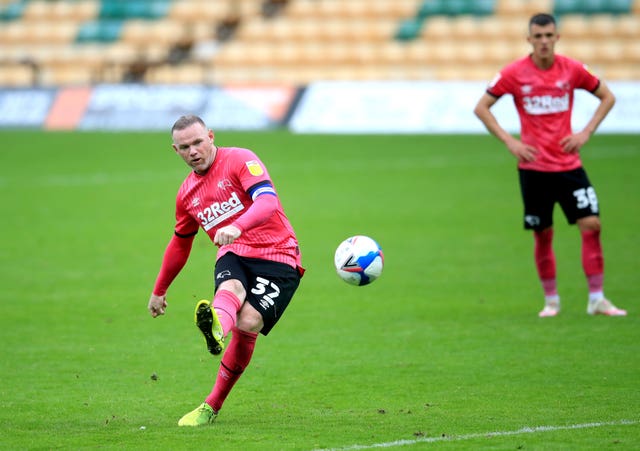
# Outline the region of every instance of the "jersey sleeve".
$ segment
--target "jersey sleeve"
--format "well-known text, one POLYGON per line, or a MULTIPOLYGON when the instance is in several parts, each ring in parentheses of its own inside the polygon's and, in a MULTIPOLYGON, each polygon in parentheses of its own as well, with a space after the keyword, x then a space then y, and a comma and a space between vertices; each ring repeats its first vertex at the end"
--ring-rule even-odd
POLYGON ((261 184, 264 182, 270 182, 270 177, 266 168, 262 161, 251 151, 247 149, 237 149, 235 153, 235 163, 237 166, 237 172, 239 179, 244 191, 252 195, 252 188, 261 184))
POLYGON ((260 159, 251 151, 247 149, 238 150, 236 164, 238 164, 238 175, 241 184, 246 193, 250 196, 253 202, 247 211, 233 223, 236 227, 240 228, 243 232, 249 229, 261 224, 274 214, 278 206, 277 194, 271 182, 267 169, 260 159))
POLYGON ((278 207, 278 201, 276 197, 267 192, 256 196, 253 202, 246 212, 239 217, 233 224, 243 232, 259 225, 268 220, 276 211, 278 207))
POLYGON ((574 61, 574 71, 576 78, 576 88, 583 89, 593 93, 597 89, 600 84, 599 78, 589 70, 588 66, 577 61, 574 61))
POLYGON ((155 283, 153 291, 155 295, 161 296, 165 295, 172 282, 182 269, 186 263, 190 254, 194 237, 193 235, 186 237, 182 237, 174 235, 167 246, 163 257, 162 264, 155 283))
POLYGON ((508 67, 505 67, 497 74, 495 76, 488 86, 486 92, 490 95, 496 98, 499 98, 506 94, 511 93, 511 86, 508 67))
POLYGON ((179 191, 176 200, 175 216, 176 221, 175 230, 176 235, 183 237, 193 236, 199 231, 199 225, 188 212, 185 207, 179 191))

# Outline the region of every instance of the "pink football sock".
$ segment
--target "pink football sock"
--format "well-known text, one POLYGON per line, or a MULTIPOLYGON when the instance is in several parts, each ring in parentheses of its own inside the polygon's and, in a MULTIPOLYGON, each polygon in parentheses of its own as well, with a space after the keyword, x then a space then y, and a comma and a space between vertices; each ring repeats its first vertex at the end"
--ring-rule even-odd
POLYGON ((604 260, 600 237, 600 230, 586 230, 581 232, 582 240, 582 263, 584 272, 587 278, 590 296, 589 297, 594 300, 604 297, 603 291, 604 271, 604 260))
POLYGON ((230 291, 221 289, 217 291, 214 297, 213 304, 215 310, 222 325, 225 337, 235 327, 237 320, 237 314, 241 307, 242 303, 235 294, 230 291))
POLYGON ((255 346, 258 334, 256 333, 243 331, 234 326, 232 333, 232 337, 222 359, 215 384, 211 392, 204 402, 211 406, 215 412, 219 411, 231 390, 250 362, 255 346))
POLYGON ((553 234, 553 229, 549 228, 542 231, 534 231, 534 238, 535 242, 534 253, 535 262, 537 271, 544 291, 545 297, 552 297, 557 296, 556 269, 556 261, 552 246, 553 234))

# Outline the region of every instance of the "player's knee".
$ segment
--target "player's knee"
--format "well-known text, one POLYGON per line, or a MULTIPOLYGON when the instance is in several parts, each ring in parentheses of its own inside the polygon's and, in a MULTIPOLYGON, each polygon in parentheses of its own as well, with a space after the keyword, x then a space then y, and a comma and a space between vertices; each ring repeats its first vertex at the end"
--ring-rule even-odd
POLYGON ((238 315, 237 327, 242 330, 250 332, 260 332, 264 326, 264 322, 261 314, 247 302, 243 306, 238 315))
POLYGON ((582 218, 577 221, 579 229, 582 231, 600 231, 601 227, 601 223, 598 216, 587 216, 589 217, 582 218))
POLYGON ((230 279, 221 283, 218 289, 220 290, 224 290, 232 292, 239 300, 244 300, 246 296, 246 291, 240 281, 235 279, 230 279))

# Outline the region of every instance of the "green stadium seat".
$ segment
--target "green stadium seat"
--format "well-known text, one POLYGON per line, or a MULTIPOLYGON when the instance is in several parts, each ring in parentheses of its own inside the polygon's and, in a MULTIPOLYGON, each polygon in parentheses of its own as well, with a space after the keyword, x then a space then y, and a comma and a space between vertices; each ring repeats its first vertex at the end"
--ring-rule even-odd
POLYGON ((76 42, 82 43, 93 42, 114 42, 120 39, 123 22, 122 20, 108 19, 103 19, 84 23, 81 26, 76 37, 76 42))
POLYGON ((436 15, 446 15, 450 16, 469 15, 479 15, 483 16, 493 14, 495 9, 495 0, 424 0, 420 6, 418 13, 418 17, 423 18, 436 15))
POLYGON ((472 2, 472 14, 479 16, 486 16, 494 14, 495 10, 495 0, 479 0, 472 2))
POLYGON ((556 15, 573 14, 584 14, 588 15, 599 14, 627 14, 631 12, 632 0, 555 0, 554 5, 554 12, 556 15))
POLYGON ((559 16, 567 14, 582 14, 582 0, 554 0, 554 14, 559 16))
POLYGON ((617 14, 630 14, 632 6, 632 0, 610 0, 603 2, 604 12, 608 13, 617 14))
POLYGON ((444 15, 448 13, 445 6, 445 2, 438 0, 424 0, 420 6, 418 12, 418 18, 424 18, 436 15, 444 15))
POLYGON ((14 1, 8 4, 4 5, 0 5, 0 22, 6 21, 10 21, 18 19, 23 16, 22 15, 25 7, 26 1, 23 0, 19 1, 14 1))
POLYGON ((446 13, 451 16, 454 16, 466 14, 471 14, 470 6, 470 2, 466 0, 449 0, 444 2, 443 1, 446 13))
POLYGON ((155 19, 166 16, 170 7, 170 0, 102 0, 99 17, 107 19, 155 19))
POLYGON ((412 18, 401 21, 400 25, 395 35, 395 39, 402 41, 407 41, 415 39, 420 33, 423 24, 423 20, 419 18, 412 18))

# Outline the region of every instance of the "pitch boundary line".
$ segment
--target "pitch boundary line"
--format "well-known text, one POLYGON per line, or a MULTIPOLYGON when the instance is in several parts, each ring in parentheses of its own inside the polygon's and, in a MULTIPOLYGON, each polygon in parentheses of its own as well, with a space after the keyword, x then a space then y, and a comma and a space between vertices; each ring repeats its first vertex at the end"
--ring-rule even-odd
POLYGON ((499 431, 447 436, 446 435, 434 437, 422 437, 414 439, 399 440, 391 442, 379 443, 367 445, 354 445, 337 448, 318 449, 313 451, 341 451, 362 450, 380 448, 390 448, 417 444, 422 443, 431 443, 447 441, 461 441, 484 437, 489 438, 493 437, 508 436, 554 431, 583 429, 604 427, 609 426, 634 425, 638 424, 639 420, 620 420, 608 422, 596 422, 577 424, 562 426, 544 426, 524 427, 520 429, 509 431, 499 431))

